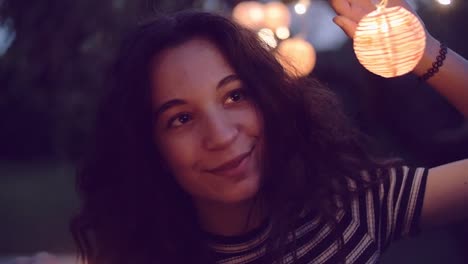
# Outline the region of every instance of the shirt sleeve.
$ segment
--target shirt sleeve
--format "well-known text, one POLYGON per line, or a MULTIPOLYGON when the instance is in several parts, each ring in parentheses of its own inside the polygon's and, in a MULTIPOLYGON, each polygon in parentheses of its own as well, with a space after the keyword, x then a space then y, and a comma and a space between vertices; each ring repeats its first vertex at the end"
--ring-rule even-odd
POLYGON ((392 241, 419 233, 419 221, 422 209, 428 172, 428 168, 421 168, 402 166, 403 167, 389 168, 387 172, 383 177, 379 184, 372 187, 371 191, 376 205, 374 210, 376 223, 375 236, 382 250, 388 247, 392 241))

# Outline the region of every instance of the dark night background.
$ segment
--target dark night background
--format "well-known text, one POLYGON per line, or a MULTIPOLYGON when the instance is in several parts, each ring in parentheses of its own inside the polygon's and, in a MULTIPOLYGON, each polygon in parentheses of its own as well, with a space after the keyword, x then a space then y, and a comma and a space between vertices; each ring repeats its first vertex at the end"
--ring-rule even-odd
MULTIPOLYGON (((74 249, 68 229, 68 220, 78 206, 73 184, 76 162, 82 157, 91 136, 95 111, 105 71, 124 32, 137 22, 159 12, 169 12, 186 8, 203 6, 203 0, 172 0, 162 1, 140 0, 44 0, 40 1, 0 0, 0 60, 0 258, 12 255, 29 255, 39 251, 47 251, 60 254, 72 253, 74 249), (11 45, 2 53, 1 46, 12 39, 11 45)), ((371 74, 359 65, 352 49, 352 44, 349 40, 340 50, 317 53, 317 64, 313 74, 341 96, 347 111, 363 130, 378 139, 380 151, 399 155, 411 164, 431 167, 468 157, 468 122, 429 86, 420 83, 411 75, 388 80, 371 74)), ((410 240, 396 243, 384 259, 383 263, 468 263, 468 224, 460 224, 432 231, 410 240)), ((454 0, 451 7, 441 8, 435 3, 417 10, 431 34, 468 59, 468 1, 454 0)), ((224 1, 226 8, 240 1, 224 1)))

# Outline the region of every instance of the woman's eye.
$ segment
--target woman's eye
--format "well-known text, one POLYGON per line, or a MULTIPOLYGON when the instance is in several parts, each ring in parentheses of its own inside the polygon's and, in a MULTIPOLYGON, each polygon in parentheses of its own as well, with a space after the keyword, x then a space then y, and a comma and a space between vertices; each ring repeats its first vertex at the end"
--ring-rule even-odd
POLYGON ((192 116, 190 114, 186 113, 182 113, 182 114, 177 115, 170 119, 167 126, 170 128, 171 127, 177 127, 181 126, 186 123, 192 120, 192 116))
POLYGON ((242 90, 244 89, 239 89, 232 91, 228 96, 228 100, 232 101, 233 102, 238 102, 246 99, 246 95, 245 91, 242 90))

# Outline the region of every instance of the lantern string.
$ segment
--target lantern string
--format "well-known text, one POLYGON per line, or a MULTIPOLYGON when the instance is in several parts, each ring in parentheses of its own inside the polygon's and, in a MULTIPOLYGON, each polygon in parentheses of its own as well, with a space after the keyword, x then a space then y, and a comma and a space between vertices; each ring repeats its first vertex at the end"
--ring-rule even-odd
POLYGON ((387 6, 387 4, 388 0, 381 0, 379 4, 377 4, 377 8, 383 8, 387 6))

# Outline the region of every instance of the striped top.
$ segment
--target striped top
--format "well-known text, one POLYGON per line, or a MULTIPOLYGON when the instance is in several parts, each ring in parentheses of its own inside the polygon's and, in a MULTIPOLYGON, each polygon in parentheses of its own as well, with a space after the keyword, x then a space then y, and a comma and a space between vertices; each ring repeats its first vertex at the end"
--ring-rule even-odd
MULTIPOLYGON (((342 210, 338 213, 338 224, 343 231, 344 245, 341 249, 342 256, 346 256, 346 263, 377 263, 383 251, 396 239, 417 233, 417 226, 421 211, 428 170, 424 168, 413 168, 404 166, 390 169, 389 177, 377 185, 364 191, 345 203, 342 210)), ((331 234, 332 228, 317 215, 311 213, 302 215, 294 231, 296 236, 296 249, 297 263, 337 263, 338 242, 331 234)), ((242 236, 234 237, 210 236, 210 246, 214 250, 217 263, 230 264, 264 263, 263 259, 266 247, 266 243, 270 230, 270 223, 266 222, 258 228, 242 236)), ((283 258, 285 263, 293 263, 292 245, 289 241, 286 246, 287 252, 283 258)), ((349 180, 348 185, 352 188, 356 186, 355 181, 349 180)), ((361 174, 364 178, 370 177, 369 172, 365 171, 361 174)), ((291 231, 288 241, 293 240, 291 231)))

